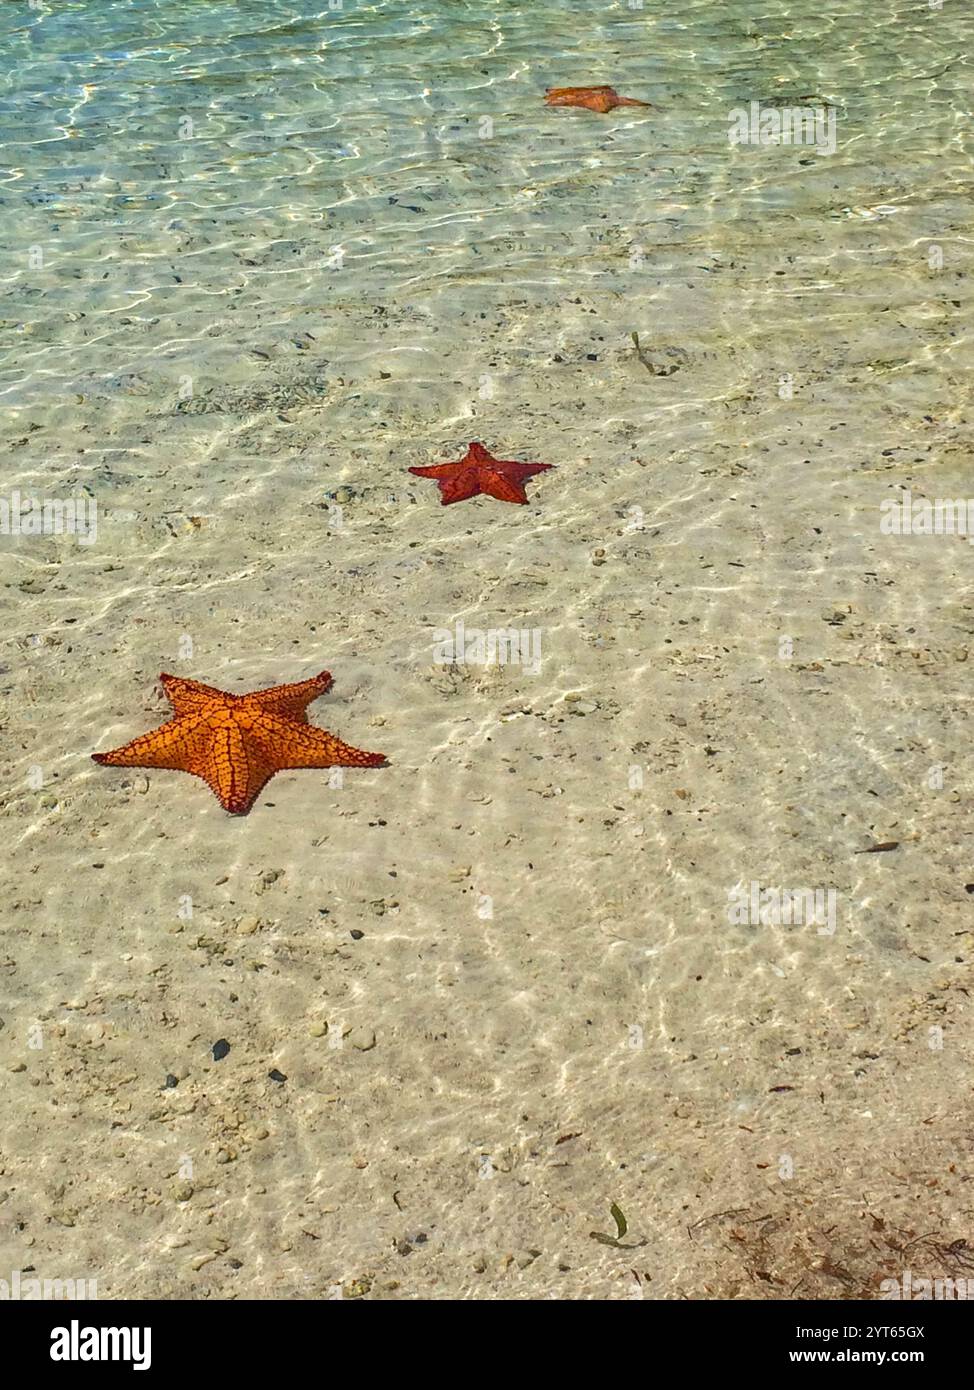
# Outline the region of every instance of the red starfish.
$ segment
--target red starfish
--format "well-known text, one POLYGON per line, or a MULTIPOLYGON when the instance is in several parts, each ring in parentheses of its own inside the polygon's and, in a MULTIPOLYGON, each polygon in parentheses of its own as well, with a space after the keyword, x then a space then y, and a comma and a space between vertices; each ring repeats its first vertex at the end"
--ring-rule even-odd
POLYGON ((472 442, 464 458, 458 461, 427 467, 412 467, 408 470, 414 475, 436 479, 440 490, 442 505, 447 505, 483 494, 505 501, 521 504, 529 503, 523 484, 530 477, 554 466, 542 463, 527 463, 493 458, 483 444, 472 442))
POLYGON ((160 678, 176 717, 116 750, 92 755, 95 762, 112 766, 132 766, 183 770, 204 779, 227 811, 245 815, 269 779, 279 770, 341 766, 371 767, 387 763, 384 755, 354 749, 324 730, 308 725, 305 707, 329 688, 333 680, 327 671, 310 679, 237 696, 194 681, 163 674, 160 678))
POLYGON ((597 86, 593 87, 579 87, 551 88, 546 90, 545 103, 551 106, 573 106, 584 107, 604 114, 619 106, 629 106, 648 107, 652 104, 640 100, 619 96, 612 86, 597 86))

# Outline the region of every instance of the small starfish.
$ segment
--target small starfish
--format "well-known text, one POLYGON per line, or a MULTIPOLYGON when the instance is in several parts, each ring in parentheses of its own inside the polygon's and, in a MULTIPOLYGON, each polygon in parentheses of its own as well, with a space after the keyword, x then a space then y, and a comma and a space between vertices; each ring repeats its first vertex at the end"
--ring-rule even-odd
POLYGON ((333 677, 326 671, 310 679, 237 696, 198 682, 162 673, 160 679, 176 717, 116 750, 91 755, 98 764, 183 770, 204 779, 227 811, 245 815, 274 773, 289 769, 346 766, 371 767, 386 764, 385 755, 354 749, 324 730, 308 725, 306 706, 331 687, 333 677))
POLYGON ((650 107, 650 103, 626 97, 620 97, 612 86, 597 86, 593 87, 571 87, 546 89, 545 101, 548 106, 573 106, 584 107, 604 114, 619 106, 650 107))
POLYGON ((463 460, 426 467, 412 467, 408 470, 414 475, 436 479, 440 490, 442 505, 447 505, 483 494, 504 501, 521 504, 529 503, 523 484, 530 477, 554 466, 543 463, 525 463, 494 458, 481 443, 472 442, 463 460))

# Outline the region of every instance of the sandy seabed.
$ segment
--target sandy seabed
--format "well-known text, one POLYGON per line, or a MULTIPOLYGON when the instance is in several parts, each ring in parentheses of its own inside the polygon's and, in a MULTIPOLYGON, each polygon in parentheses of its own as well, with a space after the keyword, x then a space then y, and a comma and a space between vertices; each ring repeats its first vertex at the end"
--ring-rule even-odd
MULTIPOLYGON (((7 432, 8 488, 98 502, 98 537, 3 537, 4 913, 0 960, 0 1269, 97 1280, 101 1298, 872 1298, 886 1277, 971 1274, 971 840, 966 728, 974 630, 965 538, 882 535, 880 504, 903 494, 963 498, 969 487, 969 250, 962 238, 960 145, 933 164, 911 112, 892 99, 887 121, 865 131, 887 163, 863 158, 855 141, 830 162, 787 150, 733 151, 679 130, 678 115, 531 111, 527 134, 545 149, 470 144, 447 165, 448 116, 438 146, 350 182, 316 227, 298 177, 285 212, 252 210, 245 230, 133 210, 134 243, 98 245, 84 217, 70 242, 71 185, 58 194, 65 240, 47 279, 19 284, 22 345, 7 432), (243 692, 325 670, 336 680, 310 720, 391 760, 382 770, 279 774, 246 819, 227 816, 202 783, 172 772, 99 769, 88 758, 162 722, 161 670, 243 692), (448 508, 408 467, 454 459, 476 438, 498 455, 557 465, 529 482, 527 508, 481 499, 448 508), (731 890, 747 885, 835 892, 835 926, 731 920, 731 890), (541 665, 435 661, 435 632, 456 626, 537 632, 541 665), (632 186, 653 172, 653 202, 632 204, 632 186)), ((525 82, 484 91, 507 108, 538 100, 525 82)))

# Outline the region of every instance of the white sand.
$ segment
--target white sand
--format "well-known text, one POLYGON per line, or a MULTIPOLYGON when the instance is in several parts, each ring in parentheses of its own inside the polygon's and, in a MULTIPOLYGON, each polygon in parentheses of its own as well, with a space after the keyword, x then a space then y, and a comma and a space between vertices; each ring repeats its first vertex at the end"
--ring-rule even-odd
MULTIPOLYGON (((29 316, 7 485, 65 498, 84 485, 100 505, 98 540, 4 538, 5 921, 0 957, 0 1269, 97 1279, 101 1296, 458 1298, 871 1297, 889 1272, 959 1273, 968 1236, 972 869, 965 723, 971 675, 970 548, 963 539, 881 536, 879 504, 902 489, 949 499, 969 492, 968 321, 957 308, 970 274, 953 187, 965 158, 955 147, 935 167, 909 107, 831 160, 800 166, 798 151, 722 151, 722 107, 627 115, 545 112, 526 82, 504 85, 505 108, 531 111, 482 144, 447 106, 387 121, 388 165, 368 176, 357 168, 319 216, 309 180, 221 207, 205 179, 184 188, 218 211, 182 238, 165 224, 190 206, 146 212, 140 246, 101 245, 110 283, 92 269, 95 228, 81 228, 83 282, 52 278, 29 316), (380 771, 280 774, 246 819, 227 817, 203 783, 175 773, 100 769, 88 760, 164 719, 163 669, 241 692, 324 670, 336 679, 310 719, 392 762, 380 771), (476 438, 500 455, 558 465, 528 483, 529 508, 480 499, 448 508, 407 467, 455 458, 476 438), (540 630, 542 669, 436 665, 433 633, 455 625, 540 630), (837 892, 837 928, 729 923, 728 892, 747 883, 837 892), (614 1232, 613 1201, 630 1223, 620 1249, 591 1238, 614 1232), (948 253, 938 276, 924 258, 934 236, 948 253), (660 373, 636 358, 632 330, 660 373)), ((377 119, 356 112, 335 137, 350 147, 377 119)))

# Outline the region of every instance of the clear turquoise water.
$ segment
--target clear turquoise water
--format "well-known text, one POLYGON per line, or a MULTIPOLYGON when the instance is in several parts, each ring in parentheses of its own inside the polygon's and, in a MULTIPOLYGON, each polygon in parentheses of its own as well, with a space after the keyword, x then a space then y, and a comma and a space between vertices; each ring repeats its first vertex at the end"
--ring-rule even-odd
MULTIPOLYGON (((544 312, 583 285, 639 295, 645 284, 628 272, 630 255, 648 257, 643 279, 671 292, 716 270, 711 258, 744 257, 747 271, 730 304, 704 291, 694 317, 700 329, 732 313, 734 338, 744 344, 827 317, 839 295, 880 295, 881 244, 849 218, 895 216, 898 245, 951 235, 963 222, 969 152, 961 6, 908 7, 863 21, 859 6, 836 4, 796 21, 787 4, 629 8, 625 3, 384 5, 176 2, 63 4, 39 12, 9 4, 0 16, 5 56, 0 121, 5 150, 2 219, 6 282, 2 387, 8 404, 56 396, 95 374, 111 380, 151 364, 153 395, 176 388, 182 374, 241 375, 240 350, 263 318, 309 330, 348 300, 414 305, 411 346, 431 352, 430 374, 438 377, 435 313, 460 291, 469 313, 496 313, 499 287, 521 287, 544 312), (836 105, 840 155, 802 160, 798 151, 727 151, 727 112, 750 99, 773 102, 814 98, 836 105), (545 86, 605 82, 654 102, 653 113, 623 111, 607 119, 542 107, 545 86), (796 283, 768 286, 790 254, 809 296, 796 303, 796 283), (32 245, 45 257, 42 271, 25 263, 32 245)), ((483 364, 449 337, 438 350, 475 380, 483 364)), ((523 354, 542 353, 557 322, 534 334, 530 310, 520 335, 523 354)), ((686 334, 689 317, 679 303, 668 323, 665 298, 655 311, 664 335, 686 334)), ((339 353, 355 348, 346 324, 315 340, 339 353)))
MULTIPOLYGON (((632 1296, 616 1254, 589 1238, 618 1199, 645 1249, 650 1295, 709 1297, 734 1285, 738 1246, 716 1226, 687 1245, 688 1217, 734 1208, 801 1224, 811 1203, 866 1289, 875 1267, 855 1253, 862 1192, 900 1229, 918 1219, 891 1173, 943 1178, 964 1140, 951 1124, 973 1060, 965 1041, 934 1053, 925 1029, 964 1031, 970 837, 965 820, 969 546, 895 544, 878 533, 879 503, 903 486, 956 498, 969 491, 970 64, 964 6, 617 4, 106 3, 0 10, 0 403, 5 411, 8 486, 98 499, 100 539, 89 549, 59 537, 0 544, 7 608, 1 677, 10 761, 6 942, 0 988, 4 1069, 5 1175, 34 1246, 4 1245, 3 1259, 56 1275, 69 1255, 119 1294, 294 1296, 371 1275, 393 1297, 632 1296), (246 821, 226 817, 201 783, 93 768, 88 753, 126 741, 161 718, 160 669, 240 689, 304 678, 328 666, 337 684, 311 718, 393 762, 332 787, 312 773, 278 777, 246 821), (476 437, 504 456, 552 461, 523 510, 482 500, 446 510, 407 467, 452 458, 476 437), (750 881, 838 891, 837 934, 729 925, 727 890, 750 881), (746 102, 834 105, 838 151, 729 146, 728 114, 746 102), (435 668, 431 633, 457 621, 542 631, 542 671, 435 668), (654 106, 609 114, 545 108, 546 86, 607 83, 654 106), (186 1153, 199 1195, 171 1196, 186 1153), (769 1181, 783 1152, 796 1160, 797 1185, 769 1181), (422 1229, 429 1240, 406 1261, 394 1245, 422 1229), (858 854, 874 841, 899 840, 898 856, 858 854), (49 1043, 35 1053, 23 1041, 39 1019, 49 1043), (208 1060, 217 1036, 233 1043, 225 1063, 208 1060)), ((747 1292, 778 1297, 805 1276, 784 1245, 752 1256, 779 1281, 747 1292)), ((922 1229, 946 1229, 957 1213, 931 1196, 922 1229)))

